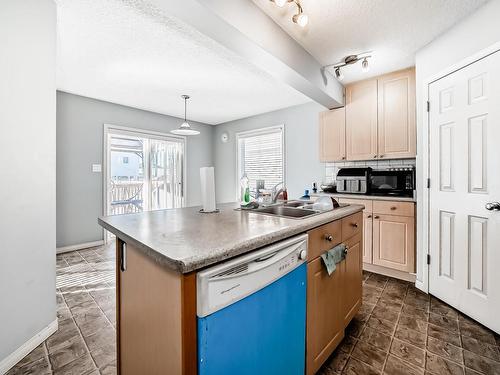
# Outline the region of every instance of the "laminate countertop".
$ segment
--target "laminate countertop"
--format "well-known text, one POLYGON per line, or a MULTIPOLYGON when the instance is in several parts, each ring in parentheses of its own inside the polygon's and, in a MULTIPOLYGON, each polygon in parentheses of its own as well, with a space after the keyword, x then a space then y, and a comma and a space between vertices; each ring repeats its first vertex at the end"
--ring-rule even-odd
POLYGON ((195 207, 153 211, 140 213, 102 217, 97 220, 99 224, 122 240, 135 246, 157 262, 181 273, 188 273, 251 251, 275 242, 307 231, 313 228, 364 210, 364 205, 350 205, 301 219, 293 219, 237 210, 238 203, 219 204, 220 213, 203 214, 199 212, 200 207, 195 207))
POLYGON ((311 197, 330 196, 334 198, 357 199, 379 200, 384 201, 391 201, 412 202, 416 202, 415 198, 409 197, 387 196, 368 195, 360 194, 353 194, 333 193, 320 192, 316 193, 310 194, 311 197))

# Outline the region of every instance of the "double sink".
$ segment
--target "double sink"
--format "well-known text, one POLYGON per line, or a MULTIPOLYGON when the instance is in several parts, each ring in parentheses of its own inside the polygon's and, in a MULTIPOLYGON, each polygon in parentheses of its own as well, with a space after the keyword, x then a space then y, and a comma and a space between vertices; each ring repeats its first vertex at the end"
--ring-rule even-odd
POLYGON ((285 201, 287 202, 279 203, 265 207, 253 209, 251 212, 270 215, 289 218, 299 219, 304 218, 322 213, 325 211, 316 210, 312 209, 312 204, 307 202, 301 201, 285 201))

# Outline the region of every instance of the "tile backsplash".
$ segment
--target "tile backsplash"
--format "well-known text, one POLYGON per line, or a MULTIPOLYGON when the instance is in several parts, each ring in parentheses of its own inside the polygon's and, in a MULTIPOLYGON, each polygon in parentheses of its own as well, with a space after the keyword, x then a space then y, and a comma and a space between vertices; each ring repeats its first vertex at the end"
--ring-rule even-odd
POLYGON ((416 159, 412 158, 413 159, 401 159, 381 160, 359 161, 333 162, 325 163, 325 169, 324 182, 330 182, 334 180, 336 176, 339 169, 345 167, 370 167, 374 169, 386 168, 400 166, 411 166, 415 167, 416 163, 416 159))

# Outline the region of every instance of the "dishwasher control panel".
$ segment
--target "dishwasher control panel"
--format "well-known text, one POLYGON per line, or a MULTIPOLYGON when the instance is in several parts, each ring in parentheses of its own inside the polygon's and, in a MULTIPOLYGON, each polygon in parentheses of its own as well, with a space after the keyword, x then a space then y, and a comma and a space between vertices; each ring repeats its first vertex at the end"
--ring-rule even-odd
POLYGON ((301 235, 277 243, 251 253, 217 265, 197 274, 197 313, 198 317, 204 317, 252 294, 272 283, 293 270, 306 261, 307 253, 307 235, 301 235))

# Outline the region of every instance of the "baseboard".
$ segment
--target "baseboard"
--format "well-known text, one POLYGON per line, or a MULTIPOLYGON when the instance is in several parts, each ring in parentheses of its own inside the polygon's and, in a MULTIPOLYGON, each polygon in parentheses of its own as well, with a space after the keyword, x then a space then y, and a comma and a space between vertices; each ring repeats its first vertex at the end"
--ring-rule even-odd
POLYGON ((28 354, 44 341, 51 335, 57 331, 58 327, 58 320, 56 319, 38 333, 22 345, 12 353, 0 362, 0 374, 5 374, 28 354))
POLYGON ((56 251, 57 254, 69 252, 88 248, 93 247, 100 246, 104 244, 104 240, 98 240, 100 241, 96 241, 78 244, 62 247, 57 248, 56 251))
POLYGON ((381 266, 371 264, 363 263, 363 270, 399 279, 410 282, 415 283, 416 279, 416 275, 415 274, 392 269, 381 266))

